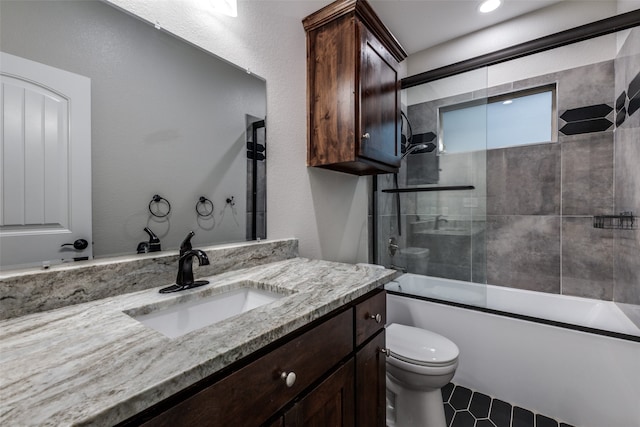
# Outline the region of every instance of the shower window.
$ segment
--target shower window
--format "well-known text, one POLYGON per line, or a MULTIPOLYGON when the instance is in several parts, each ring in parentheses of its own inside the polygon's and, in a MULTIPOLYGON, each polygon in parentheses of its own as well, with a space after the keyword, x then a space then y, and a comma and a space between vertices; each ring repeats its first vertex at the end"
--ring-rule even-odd
POLYGON ((555 85, 508 93, 493 97, 439 108, 440 131, 438 149, 439 153, 456 153, 557 141, 557 133, 555 85))

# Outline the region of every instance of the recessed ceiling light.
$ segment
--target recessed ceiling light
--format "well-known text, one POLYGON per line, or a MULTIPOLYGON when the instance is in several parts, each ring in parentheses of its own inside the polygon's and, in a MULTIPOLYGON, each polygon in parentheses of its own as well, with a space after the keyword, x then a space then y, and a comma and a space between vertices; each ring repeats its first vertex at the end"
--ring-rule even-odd
POLYGON ((478 9, 480 13, 487 13, 491 12, 495 10, 501 5, 502 1, 500 0, 484 0, 480 5, 478 9))
POLYGON ((504 105, 508 105, 513 103, 513 100, 507 100, 503 101, 503 103, 504 105))

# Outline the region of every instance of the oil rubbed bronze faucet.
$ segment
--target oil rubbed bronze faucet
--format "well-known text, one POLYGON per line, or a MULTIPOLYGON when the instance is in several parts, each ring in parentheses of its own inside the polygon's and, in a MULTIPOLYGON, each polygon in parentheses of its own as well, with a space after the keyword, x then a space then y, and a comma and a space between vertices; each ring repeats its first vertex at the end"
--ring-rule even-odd
POLYGON ((198 259, 199 265, 209 265, 210 263, 208 258, 205 252, 199 249, 193 249, 190 240, 196 234, 191 230, 180 246, 180 254, 178 266, 178 272, 175 284, 165 288, 160 289, 159 293, 171 293, 193 288, 208 284, 210 281, 202 280, 194 281, 192 264, 194 256, 198 259))

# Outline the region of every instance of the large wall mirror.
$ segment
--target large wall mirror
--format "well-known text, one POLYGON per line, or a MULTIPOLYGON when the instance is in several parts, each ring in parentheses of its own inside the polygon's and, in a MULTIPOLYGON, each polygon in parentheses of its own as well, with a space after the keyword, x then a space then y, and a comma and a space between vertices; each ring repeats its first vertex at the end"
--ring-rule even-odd
MULTIPOLYGON (((266 160, 266 81, 121 10, 101 1, 3 1, 0 17, 0 52, 80 76, 90 81, 90 156, 83 164, 90 165, 86 180, 90 181, 89 236, 70 233, 49 244, 45 237, 55 228, 48 218, 31 220, 29 210, 36 193, 45 198, 50 191, 45 174, 37 179, 30 179, 30 148, 8 149, 11 132, 28 134, 29 118, 19 119, 23 124, 3 132, 3 150, 23 152, 19 158, 4 155, 2 167, 3 211, 2 220, 3 248, 11 235, 21 234, 18 226, 35 222, 35 237, 27 245, 51 246, 51 260, 81 258, 87 254, 99 257, 136 253, 140 242, 149 241, 146 227, 160 239, 162 249, 176 249, 188 232, 194 230, 193 245, 205 245, 266 238, 265 164, 266 160), (89 241, 89 250, 68 246, 60 248, 61 243, 75 243, 79 238, 89 241), (46 182, 34 192, 28 188, 30 181, 46 182), (22 158, 26 166, 17 167, 22 158)), ((20 250, 2 253, 3 265, 39 265, 32 260, 16 258, 20 250)), ((8 100, 15 91, 3 71, 3 92, 8 100)), ((72 146, 57 158, 71 162, 78 153, 72 146)), ((28 108, 30 95, 18 95, 18 110, 28 108)), ((58 205, 67 205, 64 187, 56 198, 58 205)), ((77 220, 78 213, 74 210, 65 217, 68 223, 77 220)), ((47 151, 43 148, 37 160, 47 164, 47 151)), ((4 118, 11 118, 11 107, 4 105, 4 118)), ((36 205, 35 210, 49 209, 36 205)))

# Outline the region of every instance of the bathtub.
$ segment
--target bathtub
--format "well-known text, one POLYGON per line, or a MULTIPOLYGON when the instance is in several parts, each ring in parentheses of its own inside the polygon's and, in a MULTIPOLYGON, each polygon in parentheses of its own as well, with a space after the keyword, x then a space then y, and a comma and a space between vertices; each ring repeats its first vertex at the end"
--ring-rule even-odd
POLYGON ((451 339, 460 347, 459 365, 453 382, 578 427, 640 427, 640 330, 614 303, 583 298, 563 296, 409 274, 405 274, 395 281, 386 285, 388 293, 388 322, 412 325, 436 332, 451 339))

